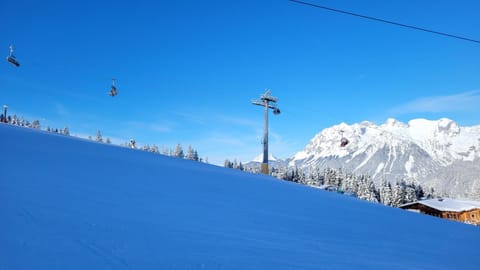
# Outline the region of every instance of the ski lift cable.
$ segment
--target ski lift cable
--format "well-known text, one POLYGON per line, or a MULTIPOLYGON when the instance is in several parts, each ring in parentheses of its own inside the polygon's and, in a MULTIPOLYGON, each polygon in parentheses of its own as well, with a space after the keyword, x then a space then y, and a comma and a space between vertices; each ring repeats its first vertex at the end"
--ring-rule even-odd
POLYGON ((305 5, 330 11, 344 14, 361 18, 380 22, 398 26, 402 27, 416 30, 430 33, 443 36, 462 40, 476 43, 480 45, 480 40, 478 40, 461 36, 447 33, 428 29, 411 25, 409 25, 392 21, 374 17, 364 15, 343 10, 328 7, 308 2, 296 0, 288 0, 295 3, 296 3, 305 5))

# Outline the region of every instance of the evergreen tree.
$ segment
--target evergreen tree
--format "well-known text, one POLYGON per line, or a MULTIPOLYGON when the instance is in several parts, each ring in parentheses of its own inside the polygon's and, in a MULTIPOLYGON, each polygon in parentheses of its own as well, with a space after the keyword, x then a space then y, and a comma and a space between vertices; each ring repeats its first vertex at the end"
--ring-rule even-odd
POLYGON ((380 202, 383 204, 388 206, 392 206, 393 202, 392 193, 392 188, 390 183, 384 178, 383 177, 381 184, 379 192, 380 196, 380 202))
POLYGON ((406 191, 405 182, 403 181, 399 182, 397 181, 394 186, 392 192, 392 206, 398 207, 399 206, 405 203, 405 195, 406 191))
POLYGON ((378 202, 378 196, 375 185, 374 184, 370 177, 363 175, 362 175, 358 178, 359 180, 359 186, 357 194, 357 197, 371 202, 378 202))
POLYGON ((154 143, 153 146, 151 148, 151 152, 155 153, 159 153, 159 150, 158 145, 157 147, 154 143))
POLYGON ((32 123, 32 128, 36 129, 40 129, 40 121, 38 120, 34 120, 32 123))
POLYGON ((324 184, 327 185, 334 185, 335 182, 337 177, 337 171, 331 168, 326 168, 324 171, 324 184))
POLYGON ((179 144, 177 144, 176 149, 174 153, 174 156, 178 158, 184 158, 184 153, 181 145, 179 144))
POLYGON ((294 167, 296 168, 292 171, 291 181, 296 182, 296 183, 300 182, 300 173, 298 167, 294 167))
POLYGON ((198 161, 199 161, 199 158, 197 150, 194 150, 193 153, 193 160, 198 161))
POLYGON ((344 178, 340 187, 343 192, 351 193, 352 194, 356 196, 357 196, 357 194, 359 187, 358 183, 357 178, 354 174, 346 174, 344 178))
POLYGON ((415 186, 412 182, 411 184, 405 184, 405 195, 403 204, 404 203, 408 203, 417 201, 417 195, 416 193, 415 186))
POLYGON ((425 193, 422 186, 421 185, 417 185, 413 184, 414 186, 415 191, 416 195, 416 199, 419 200, 425 197, 425 193))
POLYGON ((192 147, 191 146, 190 144, 187 149, 186 156, 185 154, 185 159, 190 160, 194 160, 194 151, 192 147))
POLYGON ((236 157, 233 162, 232 168, 237 169, 238 169, 238 163, 236 157))
POLYGON ((100 130, 97 131, 96 140, 98 142, 103 142, 103 140, 100 130))
POLYGON ((318 167, 315 167, 309 174, 308 178, 307 182, 308 181, 310 185, 318 186, 323 185, 324 179, 324 177, 322 173, 318 167))
POLYGON ((227 168, 233 168, 233 162, 229 161, 231 160, 226 159, 224 162, 224 167, 227 168))

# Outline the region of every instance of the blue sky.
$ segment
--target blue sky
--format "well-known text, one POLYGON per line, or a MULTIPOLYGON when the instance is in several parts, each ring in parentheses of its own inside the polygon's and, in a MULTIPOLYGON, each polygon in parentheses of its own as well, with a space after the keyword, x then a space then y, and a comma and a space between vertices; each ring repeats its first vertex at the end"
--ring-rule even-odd
MULTIPOLYGON (((0 65, 0 103, 9 105, 9 111, 30 119, 38 118, 43 126, 60 127, 68 126, 73 134, 96 136, 97 129, 117 143, 123 143, 134 137, 139 144, 155 144, 161 147, 174 148, 176 144, 191 145, 212 163, 221 164, 225 158, 247 161, 262 152, 263 113, 261 108, 250 103, 269 87, 277 98, 282 114, 270 117, 270 150, 275 156, 288 157, 302 149, 315 134, 327 127, 343 122, 350 124, 366 120, 381 124, 390 116, 402 121, 420 117, 431 119, 449 117, 464 125, 480 124, 480 45, 325 11, 284 0, 269 1, 8 1, 2 4, 0 47, 7 56, 9 44, 15 45, 15 54, 22 66, 16 69, 4 61, 0 65), (114 99, 107 95, 113 76, 120 94, 114 99)), ((336 8, 472 38, 480 39, 478 12, 480 5, 477 1, 372 1, 313 1, 311 2, 336 8)))

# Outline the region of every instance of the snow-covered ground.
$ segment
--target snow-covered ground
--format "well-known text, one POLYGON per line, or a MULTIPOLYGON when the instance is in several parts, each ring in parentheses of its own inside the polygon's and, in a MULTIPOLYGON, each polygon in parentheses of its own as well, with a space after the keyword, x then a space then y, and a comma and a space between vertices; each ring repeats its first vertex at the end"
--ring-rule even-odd
POLYGON ((272 178, 185 160, 29 129, 0 124, 0 270, 48 269, 284 269, 479 269, 480 228, 365 202, 357 199, 272 178))

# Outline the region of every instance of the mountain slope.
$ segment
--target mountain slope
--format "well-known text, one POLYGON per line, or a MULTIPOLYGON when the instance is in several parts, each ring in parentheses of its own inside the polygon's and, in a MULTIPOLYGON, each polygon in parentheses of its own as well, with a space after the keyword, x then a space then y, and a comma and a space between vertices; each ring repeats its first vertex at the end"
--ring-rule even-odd
POLYGON ((266 177, 200 163, 28 129, 0 124, 0 137, 3 143, 0 158, 0 269, 320 269, 478 269, 476 258, 480 245, 480 234, 476 227, 369 203, 352 198, 266 177))
POLYGON ((359 124, 348 125, 344 123, 325 129, 314 137, 305 148, 294 156, 289 165, 308 169, 316 166, 322 168, 328 167, 341 168, 359 174, 369 174, 378 183, 383 177, 392 182, 403 179, 414 180, 428 187, 433 187, 437 192, 454 197, 480 199, 480 192, 478 188, 480 184, 480 126, 466 127, 461 127, 452 120, 444 118, 436 121, 421 119, 414 119, 405 124, 393 119, 389 119, 383 124, 378 126, 369 122, 363 122, 359 124), (343 135, 351 142, 345 147, 340 147, 340 140, 343 135))

